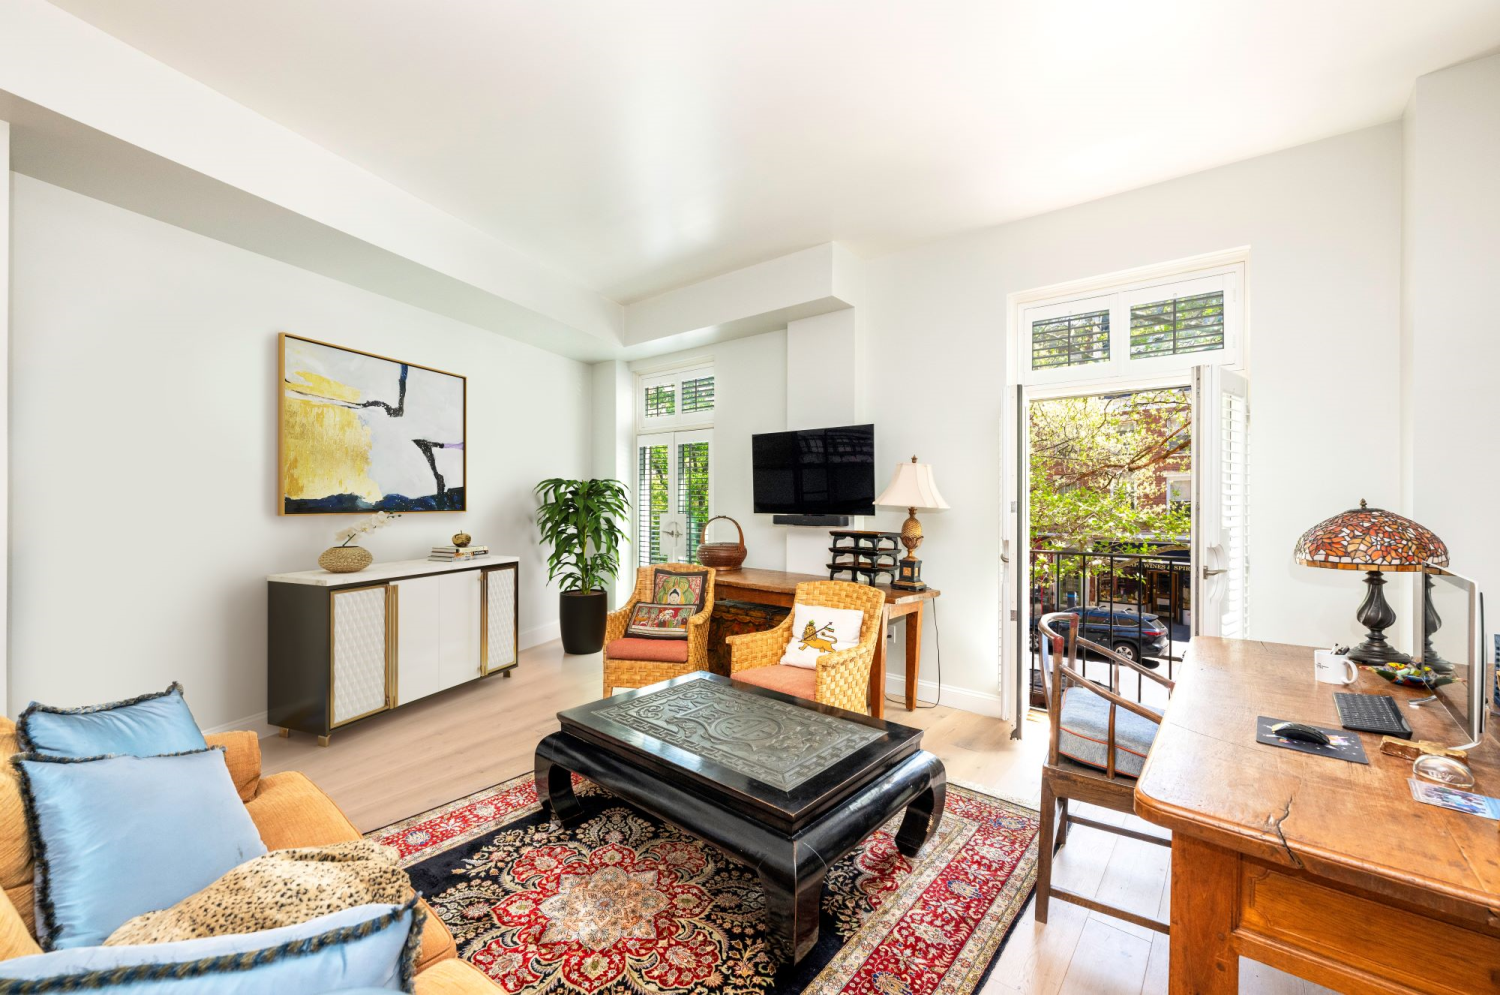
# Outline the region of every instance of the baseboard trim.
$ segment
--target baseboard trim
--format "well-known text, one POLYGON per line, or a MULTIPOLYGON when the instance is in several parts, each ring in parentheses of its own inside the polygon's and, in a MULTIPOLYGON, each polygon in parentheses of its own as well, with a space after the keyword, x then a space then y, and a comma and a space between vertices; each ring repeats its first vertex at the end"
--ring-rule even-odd
POLYGON ((552 641, 560 639, 560 624, 556 618, 537 626, 527 629, 521 630, 519 634, 519 649, 524 650, 552 641))
POLYGON ((265 738, 278 732, 278 728, 267 724, 267 711, 262 711, 224 724, 201 730, 207 735, 233 731, 248 730, 255 732, 258 738, 265 738))
MULTIPOLYGON (((999 718, 1003 715, 1003 699, 998 694, 971 690, 945 683, 941 688, 941 704, 982 715, 999 718)), ((931 703, 939 699, 939 685, 935 681, 918 680, 917 685, 917 698, 924 703, 931 703)), ((905 678, 903 674, 888 674, 886 680, 886 691, 888 695, 903 697, 905 693, 905 678)), ((898 708, 896 716, 887 715, 894 721, 900 721, 898 708)))

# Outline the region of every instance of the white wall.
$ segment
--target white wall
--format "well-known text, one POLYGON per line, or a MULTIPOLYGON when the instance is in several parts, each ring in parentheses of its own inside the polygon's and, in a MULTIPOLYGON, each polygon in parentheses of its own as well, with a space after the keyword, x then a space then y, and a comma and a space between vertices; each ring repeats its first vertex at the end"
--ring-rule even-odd
MULTIPOLYGON (((713 512, 733 517, 744 530, 747 555, 745 566, 785 570, 785 529, 771 524, 771 516, 753 513, 751 443, 752 434, 785 430, 787 333, 782 330, 719 343, 709 348, 658 357, 631 365, 636 368, 656 370, 709 360, 714 364, 716 399, 712 466, 713 512)), ((710 541, 731 541, 736 537, 732 525, 716 521, 710 528, 710 541)), ((636 563, 634 547, 626 554, 636 563)), ((634 494, 635 480, 628 480, 634 494)))
MULTIPOLYGON (((634 391, 636 378, 624 361, 613 360, 594 364, 592 368, 592 477, 599 479, 617 479, 632 487, 634 474, 634 391)), ((620 551, 620 569, 610 593, 611 607, 615 607, 627 600, 634 587, 633 546, 627 546, 620 551)), ((633 531, 631 522, 622 524, 628 533, 633 531)))
POLYGON ((621 306, 470 225, 44 0, 10 0, 0 5, 0 103, 11 95, 56 114, 31 125, 87 144, 88 161, 33 162, 47 169, 45 180, 65 175, 104 197, 128 195, 139 210, 180 217, 172 198, 172 180, 180 177, 193 196, 203 196, 212 186, 196 182, 201 175, 224 185, 190 221, 211 226, 218 236, 314 267, 330 264, 332 255, 346 255, 344 277, 398 298, 404 294, 441 310, 463 300, 478 318, 503 312, 513 320, 501 333, 526 336, 529 341, 597 359, 616 348, 625 318, 621 306), (442 296, 434 273, 446 278, 452 293, 442 296), (261 209, 265 203, 287 210, 287 218, 261 209), (137 148, 160 160, 153 165, 133 153, 137 148), (253 206, 231 192, 239 190, 261 202, 253 206), (91 134, 77 132, 73 122, 86 126, 91 134), (118 141, 97 143, 99 134, 118 141))
POLYGON ((787 387, 786 422, 788 429, 796 431, 854 424, 859 412, 857 377, 859 345, 856 308, 845 309, 789 323, 787 330, 786 367, 785 372, 787 387))
POLYGON ((1406 315, 1405 355, 1410 368, 1404 410, 1410 433, 1407 450, 1411 495, 1410 515, 1446 540, 1454 569, 1474 578, 1489 595, 1492 632, 1500 593, 1500 543, 1487 515, 1500 488, 1500 465, 1495 456, 1500 427, 1494 384, 1500 365, 1500 330, 1496 323, 1495 272, 1500 256, 1500 56, 1492 56, 1418 78, 1407 116, 1406 315))
POLYGON ((349 516, 279 518, 276 514, 276 332, 288 331, 468 375, 468 514, 411 514, 367 542, 378 560, 418 556, 462 527, 497 550, 521 556, 521 624, 523 643, 555 637, 556 597, 546 586, 532 519, 532 486, 545 476, 585 476, 590 465, 588 366, 196 235, 14 173, 11 362, 12 571, 11 710, 35 699, 61 706, 104 701, 183 682, 197 718, 207 727, 251 719, 265 708, 265 574, 309 568, 349 516))
MULTIPOLYGON (((1401 165, 1401 128, 1391 123, 870 261, 860 311, 868 321, 869 387, 880 467, 915 453, 933 465, 937 483, 953 510, 924 517, 924 580, 940 590, 944 687, 978 693, 944 700, 978 709, 996 688, 999 605, 1000 423, 1005 374, 1006 294, 1240 246, 1251 247, 1248 281, 1252 410, 1250 464, 1251 632, 1259 639, 1319 644, 1356 635, 1353 614, 1362 595, 1355 575, 1296 567, 1290 553, 1302 530, 1361 499, 1394 506, 1400 499, 1398 373, 1401 165)), ((936 679, 935 626, 925 626, 923 679, 936 679)), ((903 515, 884 511, 873 527, 898 529, 903 515)))
MULTIPOLYGON (((785 375, 786 379, 786 427, 790 431, 861 424, 860 386, 861 322, 854 307, 788 323, 785 375)), ((786 544, 786 569, 794 573, 824 574, 830 558, 828 527, 782 526, 786 544)), ((849 528, 865 528, 865 518, 853 517, 849 528)), ((884 478, 877 464, 875 486, 880 489, 884 478)))
MULTIPOLYGON (((9 180, 10 128, 8 123, 0 120, 0 177, 6 181, 0 184, 0 491, 9 495, 9 273, 11 184, 9 180)), ((0 631, 4 631, 8 621, 9 561, 0 567, 0 631)), ((8 702, 8 657, 4 640, 0 640, 0 712, 6 711, 8 702)), ((9 524, 9 500, 0 503, 0 540, 7 536, 9 524)))

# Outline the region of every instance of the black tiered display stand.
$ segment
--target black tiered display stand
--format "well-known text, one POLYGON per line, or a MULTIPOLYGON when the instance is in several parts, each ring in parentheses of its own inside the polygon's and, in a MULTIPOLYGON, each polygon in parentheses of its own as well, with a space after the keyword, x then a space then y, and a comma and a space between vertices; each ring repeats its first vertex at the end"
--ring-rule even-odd
POLYGON ((830 579, 846 579, 857 583, 880 584, 882 575, 888 583, 896 577, 900 555, 900 533, 862 530, 830 530, 832 544, 829 548, 831 558, 828 564, 830 579))

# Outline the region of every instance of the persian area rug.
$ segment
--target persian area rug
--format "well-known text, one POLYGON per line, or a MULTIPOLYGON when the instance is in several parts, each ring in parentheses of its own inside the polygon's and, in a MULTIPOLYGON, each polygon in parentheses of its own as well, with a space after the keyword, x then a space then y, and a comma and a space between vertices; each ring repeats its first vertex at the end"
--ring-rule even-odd
POLYGON ((1034 888, 1036 869, 1037 811, 950 784, 941 828, 914 861, 900 855, 893 840, 899 816, 828 872, 817 947, 797 965, 780 965, 768 949, 761 890, 754 871, 690 835, 634 809, 590 782, 574 777, 585 818, 565 829, 549 822, 529 774, 368 835, 397 850, 416 888, 452 931, 460 954, 508 992, 535 995, 598 993, 777 995, 802 992, 872 995, 969 995, 982 982, 1034 888))

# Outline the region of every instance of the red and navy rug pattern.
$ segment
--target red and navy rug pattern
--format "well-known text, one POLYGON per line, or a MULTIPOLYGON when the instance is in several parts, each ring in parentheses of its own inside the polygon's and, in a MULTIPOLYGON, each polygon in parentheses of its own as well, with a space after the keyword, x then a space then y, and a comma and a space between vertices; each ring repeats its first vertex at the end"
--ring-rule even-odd
POLYGON ((762 895, 754 872, 689 834, 646 815, 581 778, 575 782, 586 818, 565 829, 550 822, 527 775, 368 835, 397 850, 417 889, 454 934, 460 954, 512 995, 593 995, 597 993, 775 995, 798 993, 869 995, 969 995, 982 982, 1033 889, 1036 870, 1036 811, 951 784, 941 829, 916 858, 908 861, 894 847, 895 820, 829 871, 818 946, 796 966, 777 964, 767 945, 762 895))

